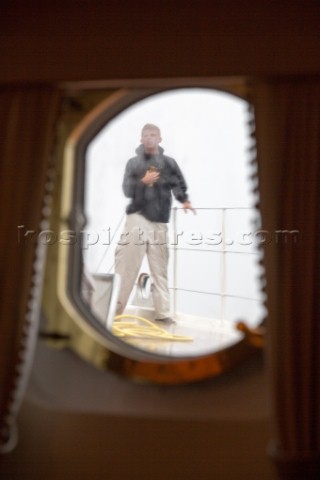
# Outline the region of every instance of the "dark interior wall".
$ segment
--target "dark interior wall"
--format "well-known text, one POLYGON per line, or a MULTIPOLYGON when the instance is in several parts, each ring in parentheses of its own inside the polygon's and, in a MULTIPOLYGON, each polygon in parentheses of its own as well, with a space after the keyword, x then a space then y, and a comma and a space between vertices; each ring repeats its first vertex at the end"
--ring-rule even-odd
POLYGON ((10 0, 2 7, 0 35, 1 40, 0 81, 9 82, 145 78, 222 76, 231 75, 309 74, 320 72, 319 2, 315 0, 270 1, 262 0, 224 0, 187 2, 179 0, 175 2, 126 1, 72 0, 51 2, 10 0))
POLYGON ((64 413, 45 410, 26 403, 23 408, 19 424, 20 430, 19 446, 14 452, 4 458, 0 474, 3 480, 149 480, 194 480, 198 478, 202 480, 216 479, 221 480, 275 480, 269 460, 265 452, 265 445, 269 437, 268 426, 264 420, 248 421, 191 421, 115 416, 96 414, 64 413))
POLYGON ((18 418, 19 441, 15 450, 2 458, 0 469, 0 480, 63 480, 67 479, 88 480, 163 480, 208 480, 212 478, 219 480, 275 480, 274 471, 266 452, 267 445, 270 439, 269 405, 267 400, 265 378, 261 356, 256 356, 222 377, 195 384, 166 387, 129 381, 111 373, 98 370, 82 361, 71 352, 48 349, 40 342, 37 349, 35 361, 26 397, 18 418))

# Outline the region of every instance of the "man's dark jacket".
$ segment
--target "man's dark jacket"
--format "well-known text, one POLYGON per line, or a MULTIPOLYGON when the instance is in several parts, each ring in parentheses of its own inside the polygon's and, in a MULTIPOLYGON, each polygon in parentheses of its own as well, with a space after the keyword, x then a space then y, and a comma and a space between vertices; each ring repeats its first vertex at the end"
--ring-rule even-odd
POLYGON ((144 146, 140 145, 136 150, 137 155, 128 161, 126 167, 123 182, 124 195, 132 199, 126 210, 127 214, 134 213, 140 213, 146 218, 151 221, 165 223, 169 221, 172 199, 172 193, 179 202, 183 203, 188 200, 186 183, 181 171, 177 163, 174 159, 163 154, 163 149, 159 146, 159 154, 155 156, 145 154, 144 146), (147 171, 153 165, 160 173, 160 179, 151 186, 145 185, 141 180, 147 171))

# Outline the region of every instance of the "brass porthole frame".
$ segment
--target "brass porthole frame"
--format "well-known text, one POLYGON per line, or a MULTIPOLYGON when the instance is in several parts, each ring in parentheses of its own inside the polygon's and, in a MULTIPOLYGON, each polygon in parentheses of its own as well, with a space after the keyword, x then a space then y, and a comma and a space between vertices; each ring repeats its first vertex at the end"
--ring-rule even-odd
MULTIPOLYGON (((75 245, 59 246, 57 285, 58 298, 68 314, 74 321, 92 340, 103 352, 98 363, 94 362, 100 368, 112 371, 129 378, 141 381, 147 381, 162 384, 177 384, 198 381, 219 375, 231 369, 257 351, 257 342, 251 340, 258 336, 262 339, 263 335, 258 327, 255 333, 246 328, 238 328, 244 334, 239 342, 219 351, 197 357, 171 359, 165 356, 142 351, 116 338, 102 328, 90 312, 86 311, 84 303, 77 292, 76 284, 80 274, 79 269, 75 267, 76 250, 75 245), (88 315, 92 317, 88 322, 88 315)), ((189 88, 189 84, 178 85, 173 83, 165 88, 156 86, 132 88, 119 88, 88 112, 77 125, 67 139, 64 151, 60 226, 61 230, 80 230, 84 224, 85 220, 80 207, 83 192, 81 188, 82 180, 84 156, 87 145, 106 123, 131 105, 149 96, 182 87, 189 88)), ((210 84, 200 85, 196 81, 191 87, 219 89, 246 99, 247 87, 243 80, 236 82, 232 80, 224 86, 220 80, 220 87, 210 84)), ((259 346, 263 344, 261 339, 259 346)))

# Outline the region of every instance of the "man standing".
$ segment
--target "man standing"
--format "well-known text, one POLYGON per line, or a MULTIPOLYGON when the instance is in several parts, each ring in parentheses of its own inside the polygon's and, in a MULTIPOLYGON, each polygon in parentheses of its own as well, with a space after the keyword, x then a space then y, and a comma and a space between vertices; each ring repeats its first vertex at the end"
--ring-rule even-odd
POLYGON ((132 200, 126 209, 127 217, 125 228, 115 252, 115 271, 121 276, 121 287, 118 302, 117 315, 121 314, 125 308, 140 269, 145 253, 147 256, 153 284, 152 291, 156 320, 171 323, 170 310, 167 269, 168 263, 167 226, 170 215, 172 200, 172 193, 178 201, 182 203, 184 210, 195 211, 188 199, 186 182, 178 165, 174 159, 163 154, 164 150, 159 145, 162 140, 160 130, 156 125, 147 124, 142 128, 141 139, 141 144, 136 150, 137 155, 127 162, 123 182, 123 193, 132 200))

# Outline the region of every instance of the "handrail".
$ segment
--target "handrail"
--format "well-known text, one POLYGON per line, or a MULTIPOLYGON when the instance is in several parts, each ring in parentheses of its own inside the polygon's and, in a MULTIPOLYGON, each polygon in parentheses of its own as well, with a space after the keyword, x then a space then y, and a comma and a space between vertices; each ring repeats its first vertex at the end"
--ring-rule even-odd
MULTIPOLYGON (((172 307, 173 311, 173 315, 177 313, 177 292, 180 291, 216 296, 221 297, 221 306, 220 317, 223 321, 225 317, 225 298, 234 298, 252 301, 259 301, 259 299, 245 296, 230 294, 226 292, 227 273, 226 264, 226 254, 261 255, 261 251, 242 251, 229 249, 226 243, 226 238, 225 234, 226 228, 226 216, 228 211, 245 210, 250 210, 255 211, 255 207, 198 207, 197 211, 201 210, 220 211, 222 212, 221 226, 222 230, 221 234, 222 240, 220 249, 192 248, 178 246, 177 242, 167 248, 173 251, 173 286, 168 288, 173 291, 173 303, 172 307), (213 253, 218 253, 222 255, 222 263, 220 285, 220 292, 208 292, 199 290, 182 288, 177 286, 177 279, 178 261, 177 259, 178 251, 187 251, 213 253)), ((170 210, 172 211, 172 228, 176 239, 177 233, 177 214, 179 210, 183 210, 183 207, 174 207, 170 210)), ((100 267, 107 253, 112 242, 116 236, 123 222, 124 214, 118 223, 108 247, 103 254, 102 258, 99 263, 98 268, 100 267)), ((114 265, 112 265, 108 272, 109 274, 112 270, 114 265)))
MULTIPOLYGON (((260 255, 260 251, 255 251, 247 252, 227 249, 225 238, 226 222, 226 213, 230 210, 255 210, 255 207, 200 207, 195 210, 214 210, 222 212, 222 219, 221 224, 222 230, 221 234, 222 240, 221 249, 206 249, 182 247, 178 247, 177 242, 171 248, 173 251, 173 287, 168 288, 173 291, 173 316, 177 313, 176 309, 177 303, 177 291, 183 291, 192 293, 196 293, 215 296, 219 296, 221 299, 221 305, 220 318, 221 320, 225 319, 225 298, 234 298, 252 301, 259 301, 259 299, 238 295, 230 294, 226 293, 226 283, 227 279, 226 272, 227 272, 225 259, 227 253, 248 255, 253 254, 260 255), (177 255, 178 251, 190 251, 222 254, 222 272, 220 282, 220 292, 207 292, 198 290, 181 288, 177 287, 177 255)), ((172 207, 173 213, 172 217, 173 231, 176 239, 177 229, 177 210, 183 210, 183 207, 172 207)))

